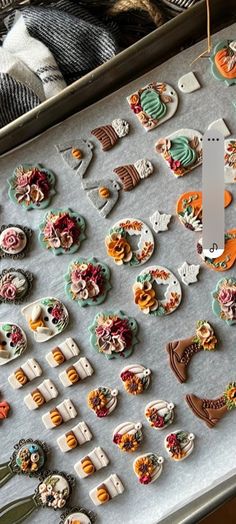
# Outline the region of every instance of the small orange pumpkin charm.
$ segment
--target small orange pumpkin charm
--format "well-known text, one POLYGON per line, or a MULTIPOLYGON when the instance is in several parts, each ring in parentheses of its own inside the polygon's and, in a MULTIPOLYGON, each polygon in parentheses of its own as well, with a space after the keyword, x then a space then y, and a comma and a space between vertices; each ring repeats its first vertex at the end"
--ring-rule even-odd
POLYGON ((220 73, 224 78, 231 79, 235 79, 236 77, 236 62, 231 61, 230 61, 231 58, 229 49, 225 47, 217 52, 215 56, 215 62, 216 66, 220 73))
POLYGON ((77 149, 78 148, 73 148, 71 152, 73 157, 77 159, 81 159, 83 156, 81 150, 77 149))
POLYGON ((67 370, 67 374, 68 378, 72 384, 74 384, 78 382, 79 381, 79 377, 78 373, 74 367, 73 366, 67 370))
POLYGON ((22 369, 23 368, 18 368, 20 369, 16 370, 15 375, 16 380, 23 386, 24 385, 28 382, 28 378, 27 377, 22 369))
POLYGON ((84 472, 85 472, 87 476, 92 475, 95 471, 95 467, 91 460, 90 461, 89 457, 88 457, 84 459, 82 463, 82 468, 84 472))
POLYGON ((78 443, 78 442, 73 432, 71 432, 66 435, 66 441, 69 448, 74 449, 77 447, 78 443))
POLYGON ((64 364, 65 358, 63 354, 59 348, 55 348, 52 352, 54 358, 57 363, 57 364, 61 365, 63 362, 64 364))
POLYGON ((37 405, 38 406, 42 406, 45 402, 45 400, 41 392, 37 389, 33 391, 32 394, 31 394, 34 401, 37 405))
POLYGON ((101 187, 99 190, 99 195, 100 197, 105 199, 109 198, 110 194, 110 193, 109 189, 105 187, 101 187))
POLYGON ((50 417, 52 422, 54 426, 60 426, 62 424, 63 420, 61 415, 57 409, 55 409, 50 412, 50 417))
POLYGON ((103 485, 97 489, 97 499, 101 502, 99 503, 103 504, 109 501, 110 497, 110 496, 105 486, 103 485))

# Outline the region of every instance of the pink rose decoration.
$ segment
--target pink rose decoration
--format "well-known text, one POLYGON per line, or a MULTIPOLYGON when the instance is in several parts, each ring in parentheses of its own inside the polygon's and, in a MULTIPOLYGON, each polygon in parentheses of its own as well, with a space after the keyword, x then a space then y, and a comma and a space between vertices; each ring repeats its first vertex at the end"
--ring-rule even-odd
POLYGON ((0 296, 8 300, 14 300, 16 297, 17 292, 17 288, 12 284, 8 282, 4 283, 6 284, 3 284, 0 290, 0 296))
POLYGON ((15 331, 11 333, 11 342, 14 344, 16 344, 21 341, 22 337, 21 333, 19 331, 15 331))
POLYGON ((18 249, 19 248, 21 244, 21 240, 18 234, 13 229, 9 229, 4 235, 2 239, 2 244, 4 248, 4 249, 8 250, 13 249, 18 249))
POLYGON ((221 304, 225 307, 231 307, 236 301, 236 293, 235 289, 223 287, 220 292, 218 296, 218 299, 221 304))
POLYGON ((63 312, 60 306, 56 305, 55 305, 52 310, 51 313, 52 316, 58 320, 60 320, 63 314, 63 312))
POLYGON ((140 476, 139 481, 140 483, 146 485, 150 483, 151 481, 152 480, 150 475, 146 475, 141 477, 140 476))

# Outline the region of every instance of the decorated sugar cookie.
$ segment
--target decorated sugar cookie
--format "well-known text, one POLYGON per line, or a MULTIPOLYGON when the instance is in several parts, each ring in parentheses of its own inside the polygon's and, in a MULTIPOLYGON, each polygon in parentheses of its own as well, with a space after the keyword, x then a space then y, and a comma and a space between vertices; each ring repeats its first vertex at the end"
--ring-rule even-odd
POLYGON ((236 382, 230 382, 227 386, 223 394, 219 397, 215 399, 211 399, 201 398, 193 394, 186 395, 186 401, 188 405, 194 414, 199 418, 204 421, 209 428, 213 428, 226 413, 236 408, 236 382))
POLYGON ((215 47, 212 53, 210 58, 212 66, 212 72, 215 78, 219 80, 224 81, 228 86, 236 83, 236 41, 229 40, 219 41, 215 47))
POLYGON ((92 511, 79 507, 74 507, 64 512, 62 516, 59 524, 94 524, 96 520, 96 515, 92 511))
POLYGON ((59 334, 67 327, 69 320, 69 315, 67 309, 61 301, 55 298, 49 297, 45 297, 34 302, 24 307, 21 312, 26 319, 30 330, 34 333, 34 337, 37 342, 44 342, 59 334))
MULTIPOLYGON (((191 231, 197 232, 202 231, 202 191, 191 191, 182 194, 179 198, 176 205, 176 213, 182 225, 187 229, 191 231)), ((232 194, 228 191, 225 190, 224 195, 224 206, 227 207, 229 206, 232 200, 232 194)))
POLYGON ((38 387, 29 393, 29 394, 25 396, 24 401, 25 405, 27 406, 29 410, 34 410, 39 409, 39 408, 58 396, 58 391, 54 383, 49 379, 45 379, 42 383, 37 386, 38 387))
POLYGON ((69 298, 78 303, 78 305, 82 307, 88 305, 93 306, 101 304, 105 300, 107 293, 111 288, 110 281, 110 268, 104 263, 100 262, 95 258, 79 258, 70 263, 68 270, 68 272, 65 277, 66 283, 66 292, 69 298))
POLYGON ((130 95, 127 100, 131 109, 137 117, 140 123, 146 131, 150 131, 172 117, 176 112, 178 105, 178 96, 176 91, 168 84, 164 83, 152 82, 130 95))
POLYGON ((121 180, 124 191, 130 191, 135 187, 143 180, 148 177, 153 173, 154 169, 152 164, 149 160, 145 159, 140 159, 133 164, 123 165, 118 167, 113 170, 118 176, 121 180))
POLYGON ((25 333, 19 325, 7 322, 0 322, 0 365, 3 365, 18 357, 26 350, 27 346, 27 341, 25 333))
POLYGON ((172 433, 168 434, 165 438, 165 447, 171 459, 177 461, 181 461, 187 458, 192 452, 194 448, 194 441, 195 437, 193 433, 190 433, 186 431, 181 430, 177 430, 172 433))
POLYGON ((87 455, 80 460, 75 464, 74 468, 77 474, 80 478, 84 478, 92 475, 109 464, 109 460, 104 450, 100 447, 96 447, 87 455))
POLYGON ((33 280, 33 276, 31 272, 22 270, 22 269, 11 268, 9 269, 4 269, 0 274, 0 303, 2 302, 12 304, 19 304, 24 301, 30 292, 33 280))
POLYGON ((174 419, 174 409, 175 407, 173 403, 168 402, 164 400, 154 400, 147 404, 145 411, 145 415, 151 427, 156 430, 160 430, 164 429, 172 423, 174 419))
POLYGON ((225 183, 236 183, 236 140, 235 138, 233 139, 225 140, 224 145, 225 143, 225 151, 224 158, 225 168, 224 172, 225 174, 225 178, 224 176, 225 183))
POLYGON ((73 403, 70 399, 65 399, 59 404, 48 412, 46 413, 42 416, 42 420, 46 429, 52 429, 61 425, 73 419, 77 416, 77 412, 73 403))
POLYGON ((182 296, 181 286, 178 280, 171 271, 164 267, 160 266, 149 266, 139 274, 135 283, 133 286, 134 300, 141 311, 145 314, 149 314, 155 316, 162 316, 167 315, 175 311, 180 304, 182 296), (164 297, 164 299, 159 299, 154 288, 154 283, 167 286, 164 297))
POLYGON ((0 258, 4 258, 20 259, 24 257, 27 251, 28 247, 28 243, 31 237, 32 233, 32 229, 19 225, 14 225, 10 224, 8 225, 4 225, 0 227, 0 258))
POLYGON ((21 474, 25 476, 34 477, 40 475, 46 463, 48 451, 48 447, 45 442, 38 440, 29 439, 21 439, 14 447, 14 452, 6 463, 0 465, 1 474, 0 483, 0 487, 7 483, 15 474, 21 474))
POLYGON ((225 247, 224 251, 222 255, 216 258, 210 258, 204 255, 203 250, 202 243, 202 239, 199 239, 197 246, 197 251, 208 268, 218 272, 228 271, 234 265, 236 258, 236 229, 230 229, 225 234, 225 247))
POLYGON ((74 363, 59 374, 59 378, 62 383, 65 387, 69 387, 80 382, 89 377, 94 373, 94 371, 90 363, 86 357, 81 357, 78 361, 74 363))
POLYGON ((78 138, 79 139, 74 139, 70 142, 64 144, 60 144, 56 146, 57 151, 60 153, 64 161, 74 172, 74 173, 82 178, 85 175, 88 168, 93 157, 93 143, 86 139, 78 138))
POLYGON ((10 385, 11 385, 14 390, 19 389, 23 387, 30 382, 36 379, 42 375, 42 369, 39 364, 35 359, 31 358, 30 358, 23 364, 22 364, 20 368, 18 368, 8 377, 8 381, 10 385))
POLYGON ((198 281, 197 277, 200 270, 200 265, 190 264, 189 265, 186 261, 178 268, 178 272, 181 277, 182 282, 186 285, 192 284, 198 281))
POLYGON ((150 217, 150 221, 152 225, 153 229, 156 233, 169 230, 168 229, 168 225, 171 219, 171 216, 173 215, 162 213, 160 213, 157 209, 157 211, 153 213, 154 214, 150 217))
POLYGON ((9 184, 9 196, 13 202, 20 205, 26 210, 35 209, 42 209, 47 208, 52 198, 55 194, 55 177, 53 173, 39 165, 24 164, 17 167, 8 182, 9 184))
POLYGON ((91 134, 95 136, 100 143, 103 151, 107 151, 114 147, 118 140, 128 135, 129 131, 129 123, 125 120, 118 118, 113 120, 111 124, 104 125, 96 128, 91 131, 91 134))
POLYGON ((51 209, 45 216, 39 227, 40 232, 39 235, 39 239, 40 243, 43 248, 51 251, 54 255, 75 253, 79 248, 81 243, 85 238, 85 229, 86 227, 84 218, 70 209, 51 209))
POLYGON ((215 335, 214 330, 210 323, 204 320, 199 320, 196 325, 196 330, 194 335, 184 339, 176 340, 168 343, 166 347, 169 357, 170 366, 178 380, 182 383, 187 380, 187 372, 189 364, 194 354, 203 351, 214 351, 217 347, 218 340, 215 335))
POLYGON ((139 482, 144 485, 147 485, 156 481, 161 474, 163 469, 164 458, 156 453, 148 453, 141 455, 136 458, 133 464, 134 473, 138 478, 139 482))
POLYGON ((181 129, 164 138, 160 138, 156 144, 156 149, 157 153, 161 154, 164 160, 165 160, 173 175, 177 177, 182 177, 202 163, 202 134, 195 130, 191 129, 181 129))
POLYGON ((56 367, 61 365, 65 362, 73 358, 74 357, 79 355, 80 351, 79 347, 78 346, 74 340, 70 337, 63 342, 57 346, 52 349, 46 356, 46 359, 50 367, 56 367))
POLYGON ((87 398, 89 408, 95 413, 98 418, 102 418, 107 416, 111 414, 116 407, 118 398, 118 389, 112 389, 108 387, 101 386, 94 390, 90 391, 87 398))
POLYGON ((149 388, 151 379, 151 370, 139 364, 130 364, 121 370, 120 377, 124 385, 125 390, 132 395, 138 395, 143 393, 149 388))
POLYGON ((89 329, 91 333, 90 341, 95 350, 105 355, 109 359, 124 357, 130 356, 133 351, 135 345, 137 344, 138 340, 136 336, 138 331, 138 326, 135 319, 126 315, 120 311, 116 312, 106 311, 97 314, 92 325, 91 325, 89 329))
POLYGON ((223 320, 230 326, 236 323, 236 279, 233 277, 221 279, 217 284, 216 288, 212 294, 213 298, 212 307, 214 314, 223 320))
POLYGON ((113 208, 117 202, 119 197, 119 192, 121 188, 117 180, 111 179, 105 178, 107 179, 100 179, 83 181, 82 186, 86 193, 88 198, 93 206, 99 213, 103 218, 106 218, 113 208))
POLYGON ((95 488, 90 491, 89 495, 91 499, 96 506, 104 504, 108 502, 117 496, 123 493, 124 487, 120 479, 116 474, 112 474, 101 483, 95 488))
POLYGON ((64 434, 60 436, 57 440, 58 445, 60 449, 63 453, 71 451, 71 450, 81 446, 86 443, 92 440, 93 436, 89 428, 86 423, 83 421, 80 422, 70 430, 69 430, 64 434))
POLYGON ((131 266, 136 266, 144 264, 152 256, 154 249, 154 240, 153 235, 149 227, 145 223, 140 220, 130 218, 126 218, 116 223, 110 230, 105 239, 105 244, 107 249, 107 253, 117 265, 127 264, 131 266), (132 248, 129 242, 129 236, 134 236, 140 236, 138 244, 138 249, 132 249, 132 248))
POLYGON ((121 451, 126 452, 135 452, 139 448, 141 444, 143 439, 142 426, 141 422, 135 423, 127 421, 121 424, 116 427, 113 434, 113 442, 118 446, 121 451))

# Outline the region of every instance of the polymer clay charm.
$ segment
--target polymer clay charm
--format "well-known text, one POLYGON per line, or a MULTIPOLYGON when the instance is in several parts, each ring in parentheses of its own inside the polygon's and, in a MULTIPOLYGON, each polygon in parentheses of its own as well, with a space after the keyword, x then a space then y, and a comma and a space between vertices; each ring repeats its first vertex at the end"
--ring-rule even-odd
POLYGON ((202 243, 202 239, 199 239, 197 246, 197 252, 201 257, 204 262, 208 268, 218 272, 228 271, 234 265, 236 258, 236 229, 230 229, 225 234, 225 246, 224 251, 222 255, 216 258, 210 258, 204 255, 203 250, 202 243))
POLYGON ((135 345, 137 344, 138 340, 136 336, 138 331, 138 326, 135 319, 126 315, 121 311, 116 312, 106 311, 97 314, 92 325, 89 328, 91 334, 90 341, 93 348, 100 353, 104 354, 109 359, 118 358, 122 357, 122 358, 130 356, 133 351, 135 345))
POLYGON ((39 240, 42 247, 50 251, 55 255, 64 254, 74 254, 80 247, 81 242, 86 238, 85 233, 85 229, 86 227, 84 218, 82 216, 68 208, 69 209, 51 209, 45 216, 39 227, 40 232, 39 235, 39 240))
POLYGON ((18 368, 8 377, 8 381, 12 388, 16 390, 21 388, 23 387, 30 382, 34 380, 42 375, 42 370, 39 364, 35 359, 31 358, 30 358, 23 364, 18 368))
POLYGON ((62 383, 65 387, 69 387, 91 376, 94 372, 94 371, 90 363, 87 358, 83 357, 79 359, 79 360, 59 374, 59 378, 62 383))
POLYGON ((86 191, 88 199, 89 199, 92 205, 99 213, 103 218, 107 217, 115 205, 119 197, 119 192, 121 188, 117 181, 110 178, 102 178, 98 180, 88 180, 83 182, 82 187, 86 191))
POLYGON ((174 418, 174 411, 175 405, 171 401, 171 403, 164 400, 154 400, 147 404, 145 411, 145 416, 149 423, 152 428, 156 430, 163 430, 173 422, 174 418))
POLYGON ((101 483, 95 488, 90 491, 89 495, 94 504, 98 506, 106 503, 117 496, 123 493, 124 487, 120 479, 116 474, 112 474, 101 483))
POLYGON ((165 447, 168 453, 169 457, 173 460, 177 461, 181 461, 187 458, 192 452, 194 448, 194 441, 195 437, 193 433, 190 433, 186 431, 181 430, 177 430, 172 433, 168 434, 165 438, 165 447))
POLYGON ((57 440, 58 445, 62 452, 68 452, 92 440, 93 436, 91 432, 86 423, 82 421, 75 426, 64 434, 60 436, 57 440))
POLYGON ((62 514, 61 519, 59 524, 95 524, 96 518, 96 514, 91 511, 83 508, 77 507, 73 507, 62 514))
POLYGON ((180 77, 178 81, 178 86, 181 92, 186 93, 191 93, 201 88, 200 84, 194 72, 190 71, 192 72, 189 72, 180 77))
MULTIPOLYGON (((176 213, 182 225, 187 229, 191 231, 197 232, 202 231, 202 191, 191 191, 182 194, 179 198, 176 205, 176 213)), ((232 201, 232 194, 228 191, 225 190, 224 195, 224 208, 228 207, 232 201)))
POLYGON ((225 119, 220 118, 210 123, 209 127, 208 125, 208 130, 212 130, 211 129, 219 131, 226 139, 231 133, 231 132, 227 126, 224 120, 225 119))
POLYGON ((105 238, 105 244, 107 249, 107 253, 117 265, 124 265, 137 266, 146 263, 152 255, 154 250, 154 240, 153 235, 150 229, 143 221, 132 218, 126 218, 115 223, 113 227, 110 229, 109 233, 105 238), (129 236, 134 236, 140 236, 138 243, 138 249, 133 249, 129 241, 129 236))
MULTIPOLYGON (((4 420, 4 419, 8 418, 8 417, 10 410, 10 406, 7 401, 3 400, 4 401, 0 401, 0 420, 4 420)), ((1 465, 0 467, 0 488, 1 486, 1 465)))
POLYGON ((64 401, 59 404, 54 408, 42 416, 42 420, 47 430, 48 429, 52 429, 59 426, 64 423, 69 421, 69 420, 73 419, 77 416, 77 412, 74 406, 74 405, 70 399, 65 399, 64 401))
POLYGON ((91 410, 95 413, 98 418, 102 418, 110 415, 112 411, 114 411, 117 405, 118 397, 118 389, 112 389, 109 387, 105 387, 103 386, 89 392, 87 399, 88 405, 91 410))
POLYGON ((48 446, 43 442, 39 440, 34 440, 30 438, 26 439, 21 439, 14 447, 14 451, 9 460, 5 463, 0 465, 0 487, 7 483, 15 474, 21 474, 25 476, 34 477, 40 475, 42 470, 45 466, 47 458, 48 451, 48 446))
POLYGON ((163 158, 166 162, 172 173, 176 177, 182 177, 202 163, 202 134, 195 130, 191 129, 181 129, 164 138, 160 138, 156 144, 156 149, 157 153, 161 154, 163 158))
POLYGON ((100 143, 103 151, 107 151, 114 147, 117 142, 119 138, 122 138, 128 135, 129 131, 129 123, 125 120, 118 118, 113 120, 111 124, 104 125, 96 128, 91 131, 91 134, 95 136, 100 143))
POLYGON ((0 258, 4 258, 20 259, 24 257, 27 251, 28 247, 28 243, 30 239, 32 234, 32 230, 30 228, 19 225, 8 224, 10 225, 2 225, 0 228, 0 258))
POLYGON ((135 452, 140 446, 143 440, 142 426, 142 422, 135 423, 127 421, 121 424, 116 427, 113 434, 113 443, 117 445, 121 451, 126 452, 135 452))
POLYGON ((172 313, 177 309, 181 302, 182 294, 180 283, 171 271, 164 267, 160 266, 149 266, 139 274, 135 283, 133 286, 134 300, 141 311, 145 314, 149 314, 155 316, 164 316, 172 313), (163 285, 167 286, 163 299, 159 299, 154 288, 154 283, 157 285, 163 285))
POLYGON ((213 428, 225 414, 235 408, 236 408, 236 382, 230 382, 227 386, 223 394, 219 397, 215 399, 211 399, 201 398, 193 394, 186 395, 186 401, 188 405, 194 414, 199 418, 204 421, 209 428, 213 428))
POLYGON ((133 469, 135 474, 138 478, 139 482, 143 485, 146 485, 155 482, 162 473, 163 467, 164 458, 156 453, 147 453, 137 457, 134 461, 133 465, 133 469))
POLYGON ((56 146, 57 151, 60 152, 65 163, 78 175, 82 178, 85 175, 88 168, 93 157, 93 151, 94 145, 88 140, 79 138, 65 144, 60 144, 56 146))
POLYGON ((55 177, 53 173, 39 165, 24 164, 17 167, 8 182, 9 184, 9 196, 13 202, 20 205, 26 210, 35 209, 43 209, 49 206, 52 196, 56 195, 55 186, 55 177))
POLYGON ((212 294, 213 300, 212 305, 212 309, 216 316, 223 320, 230 326, 236 323, 236 278, 231 277, 229 278, 224 278, 218 281, 216 288, 212 294))
POLYGON ((150 131, 172 117, 176 112, 178 105, 178 96, 176 91, 170 85, 165 83, 151 82, 151 83, 136 91, 127 98, 128 103, 131 109, 137 117, 139 121, 146 131, 150 131))
POLYGON ((182 282, 186 285, 188 285, 197 282, 198 280, 197 276, 200 270, 200 265, 189 264, 185 261, 178 269, 178 272, 181 277, 182 282))
POLYGON ((31 289, 33 280, 33 276, 31 272, 22 270, 22 269, 11 268, 9 269, 3 269, 0 275, 0 302, 12 304, 19 304, 25 300, 29 293, 31 289))
POLYGON ((3 365, 18 357, 26 350, 27 346, 27 341, 26 336, 24 332, 21 327, 16 324, 4 322, 0 322, 0 365, 3 365))
POLYGON ((150 221, 155 232, 157 233, 159 232, 168 230, 168 225, 171 219, 171 217, 172 215, 161 213, 157 210, 150 218, 150 221))
POLYGON ((224 171, 225 175, 224 177, 225 183, 235 183, 236 181, 236 139, 228 139, 230 140, 225 140, 225 150, 224 159, 225 167, 224 171))
POLYGON ((152 164, 149 160, 145 159, 140 159, 133 164, 123 165, 118 167, 113 170, 119 177, 121 181, 124 191, 130 191, 135 187, 143 180, 148 177, 153 173, 154 169, 152 164))
POLYGON ((200 319, 196 324, 196 330, 194 335, 185 339, 176 340, 168 343, 166 349, 169 355, 169 362, 171 368, 178 380, 182 383, 187 381, 187 372, 189 364, 194 354, 203 351, 214 351, 217 347, 218 342, 213 329, 209 322, 200 319))
POLYGON ((56 471, 48 472, 47 470, 44 475, 40 477, 40 483, 36 489, 34 494, 28 496, 11 502, 0 509, 0 520, 8 524, 19 524, 29 517, 34 511, 44 507, 51 508, 55 510, 64 508, 68 502, 70 498, 72 490, 75 484, 74 478, 67 474, 56 471))
POLYGON ((100 447, 96 447, 91 452, 76 463, 74 467, 75 471, 80 478, 84 478, 92 475, 96 472, 105 467, 109 464, 109 460, 104 450, 100 447))
POLYGON ((26 306, 21 310, 22 314, 27 320, 30 330, 34 333, 34 337, 37 342, 44 342, 59 334, 67 327, 69 320, 69 315, 67 309, 61 301, 55 298, 49 297, 45 297, 34 302, 26 306))
POLYGON ((57 367, 76 356, 78 356, 80 352, 80 350, 78 346, 75 342, 71 337, 70 337, 65 340, 65 341, 54 348, 46 355, 46 359, 50 367, 57 367))
POLYGON ((151 370, 139 364, 130 364, 121 370, 120 377, 124 385, 125 390, 132 395, 138 395, 143 393, 149 388, 151 380, 151 370))
POLYGON ((31 410, 35 410, 39 408, 50 401, 58 396, 58 391, 55 386, 53 382, 49 379, 45 379, 42 383, 37 386, 37 388, 30 393, 24 398, 24 402, 30 411, 31 410))
POLYGON ((110 268, 104 263, 100 262, 95 258, 79 258, 70 263, 68 270, 68 272, 65 277, 66 283, 66 292, 68 297, 77 302, 79 306, 83 307, 91 304, 92 306, 101 304, 105 300, 107 293, 111 288, 110 281, 110 268))
POLYGON ((219 80, 224 81, 228 86, 236 83, 236 41, 229 40, 219 41, 215 47, 212 53, 210 58, 212 71, 214 77, 219 80))

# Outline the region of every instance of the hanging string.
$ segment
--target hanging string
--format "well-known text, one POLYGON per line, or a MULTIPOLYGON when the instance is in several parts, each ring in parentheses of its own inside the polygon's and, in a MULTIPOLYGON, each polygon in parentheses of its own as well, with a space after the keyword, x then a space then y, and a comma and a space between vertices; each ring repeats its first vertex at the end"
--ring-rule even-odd
POLYGON ((211 35, 211 23, 210 4, 210 0, 206 0, 207 21, 207 49, 204 51, 192 61, 190 65, 191 65, 201 58, 206 57, 205 55, 209 55, 209 52, 210 54, 212 48, 211 35))

